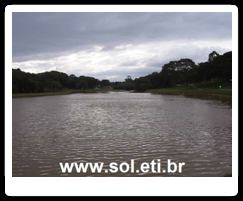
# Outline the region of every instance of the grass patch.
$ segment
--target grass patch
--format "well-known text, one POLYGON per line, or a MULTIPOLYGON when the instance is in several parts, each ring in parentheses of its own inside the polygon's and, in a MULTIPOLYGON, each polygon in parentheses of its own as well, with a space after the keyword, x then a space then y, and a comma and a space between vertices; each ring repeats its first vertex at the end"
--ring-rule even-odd
POLYGON ((226 104, 231 105, 232 103, 232 89, 230 88, 199 88, 181 87, 175 87, 171 88, 153 89, 146 91, 155 94, 174 95, 182 95, 188 97, 204 99, 209 99, 218 100, 226 104))

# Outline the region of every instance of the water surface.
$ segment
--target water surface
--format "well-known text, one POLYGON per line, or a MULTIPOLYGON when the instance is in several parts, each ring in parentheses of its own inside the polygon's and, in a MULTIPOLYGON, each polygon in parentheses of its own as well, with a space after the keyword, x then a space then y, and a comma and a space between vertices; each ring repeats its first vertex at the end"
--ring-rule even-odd
MULTIPOLYGON (((109 93, 85 94, 75 94, 59 96, 51 96, 13 99, 13 176, 67 176, 60 171, 59 162, 122 162, 134 159, 139 162, 155 159, 179 161, 187 162, 181 174, 176 174, 172 176, 222 176, 231 174, 232 117, 231 108, 216 101, 187 98, 181 96, 159 95, 144 93, 111 92, 109 93)), ((119 174, 111 176, 156 176, 149 174, 119 174)), ((100 176, 91 174, 69 174, 68 176, 100 176)), ((159 176, 169 176, 164 173, 159 176)))

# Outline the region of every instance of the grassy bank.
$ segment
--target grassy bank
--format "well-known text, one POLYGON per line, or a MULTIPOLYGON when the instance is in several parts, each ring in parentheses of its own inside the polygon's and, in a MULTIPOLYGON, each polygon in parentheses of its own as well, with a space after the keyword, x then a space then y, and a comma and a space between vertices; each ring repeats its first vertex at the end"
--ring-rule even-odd
POLYGON ((64 95, 65 95, 77 93, 104 93, 110 91, 107 89, 87 89, 83 90, 66 90, 54 92, 46 92, 30 93, 13 93, 12 97, 14 98, 29 97, 47 96, 64 95))
POLYGON ((204 99, 210 99, 222 101, 224 103, 230 105, 232 104, 232 89, 230 88, 196 88, 178 87, 175 87, 171 88, 153 89, 146 91, 155 94, 174 95, 182 95, 188 97, 204 99))

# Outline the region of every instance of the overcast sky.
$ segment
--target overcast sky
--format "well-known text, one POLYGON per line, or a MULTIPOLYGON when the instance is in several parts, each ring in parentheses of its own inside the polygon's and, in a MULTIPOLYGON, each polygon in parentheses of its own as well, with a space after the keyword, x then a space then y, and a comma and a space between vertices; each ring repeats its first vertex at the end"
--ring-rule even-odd
POLYGON ((231 13, 13 13, 13 68, 19 68, 24 71, 36 73, 46 71, 55 70, 78 76, 82 75, 93 76, 99 79, 122 80, 129 74, 133 78, 160 71, 162 65, 172 60, 176 60, 182 58, 190 58, 197 62, 206 61, 211 50, 215 50, 222 54, 227 51, 231 50, 231 13))

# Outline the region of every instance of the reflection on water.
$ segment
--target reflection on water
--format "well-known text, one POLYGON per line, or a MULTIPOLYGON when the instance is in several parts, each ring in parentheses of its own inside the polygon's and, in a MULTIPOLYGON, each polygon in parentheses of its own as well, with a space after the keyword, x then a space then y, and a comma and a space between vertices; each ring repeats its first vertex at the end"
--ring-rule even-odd
MULTIPOLYGON (((74 94, 70 95, 13 99, 13 176, 64 176, 60 171, 59 162, 94 162, 101 161, 106 163, 113 162, 123 162, 132 159, 139 161, 150 161, 154 159, 181 161, 187 162, 182 174, 172 176, 222 176, 231 174, 231 155, 232 133, 231 108, 215 101, 186 98, 179 96, 172 96, 154 95, 147 93, 112 92, 105 94, 74 94)), ((122 174, 110 176, 140 176, 138 175, 122 174)), ((68 176, 85 176, 79 174, 68 176)))

